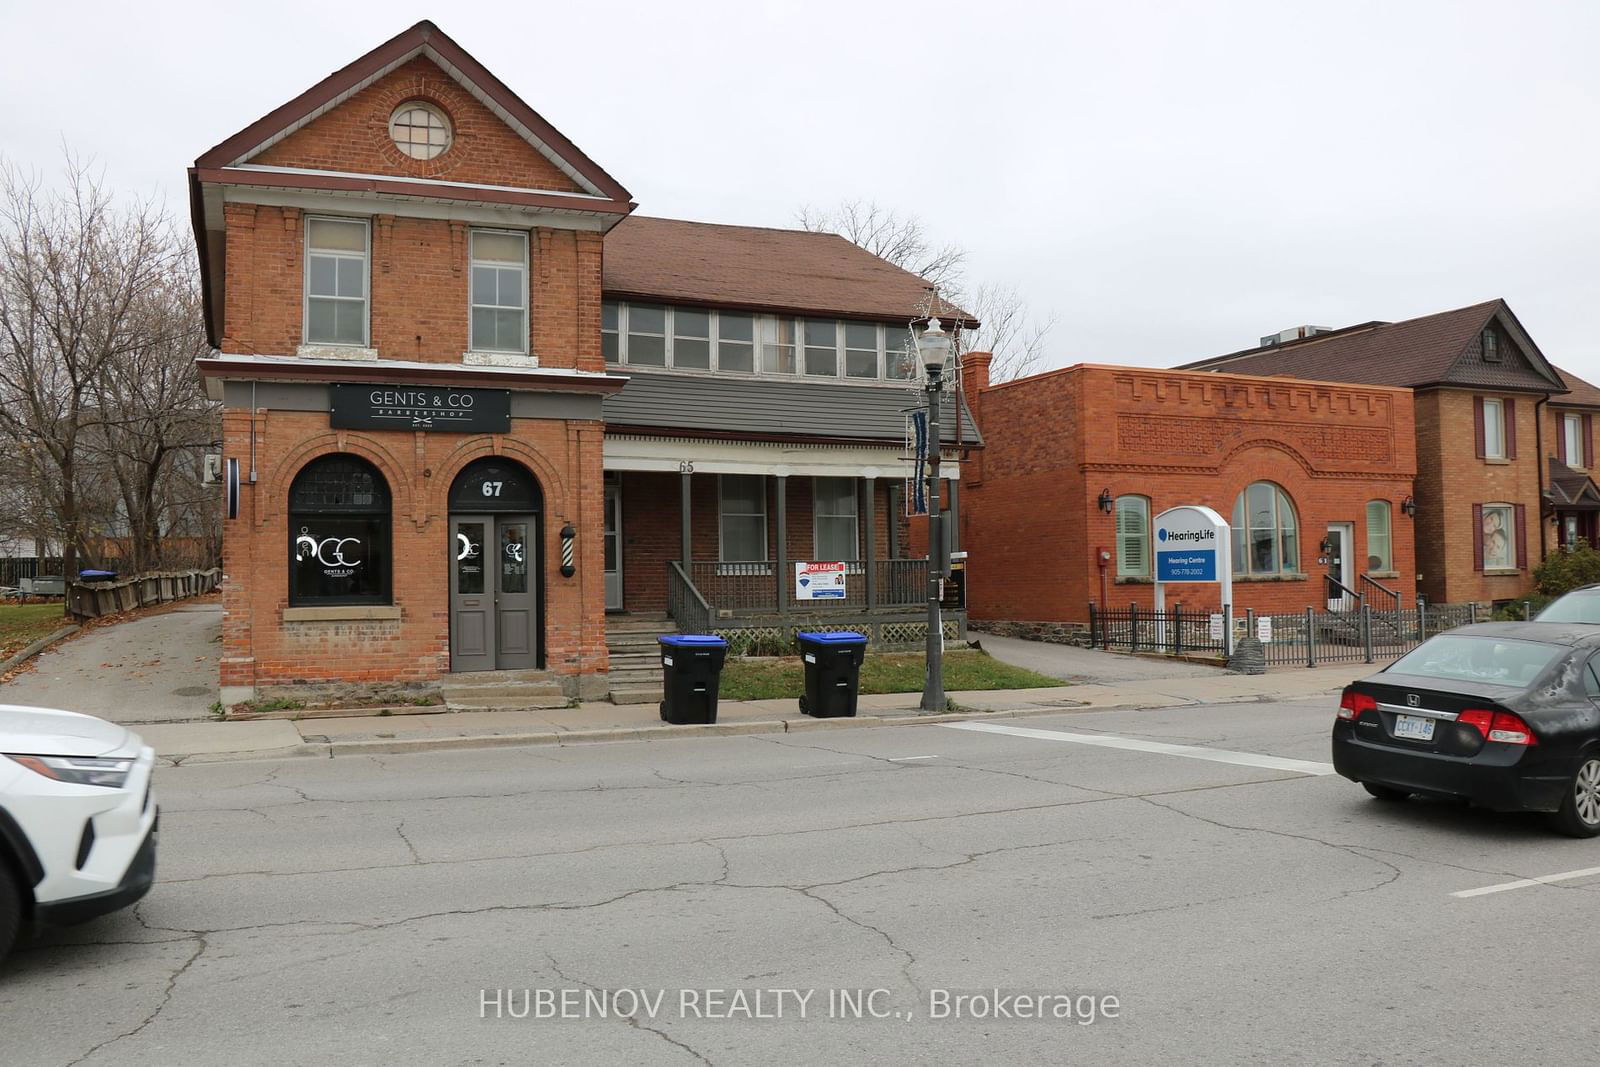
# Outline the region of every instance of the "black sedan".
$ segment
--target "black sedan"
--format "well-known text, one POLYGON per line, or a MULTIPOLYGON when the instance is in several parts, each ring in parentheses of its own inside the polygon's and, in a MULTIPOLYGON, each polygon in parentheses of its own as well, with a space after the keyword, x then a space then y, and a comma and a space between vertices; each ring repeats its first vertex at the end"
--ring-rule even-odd
POLYGON ((1431 638, 1381 672, 1345 688, 1331 736, 1335 770, 1382 800, 1402 800, 1414 794, 1463 799, 1492 810, 1548 812, 1556 829, 1576 837, 1600 836, 1600 627, 1543 623, 1488 623, 1462 627, 1431 638))

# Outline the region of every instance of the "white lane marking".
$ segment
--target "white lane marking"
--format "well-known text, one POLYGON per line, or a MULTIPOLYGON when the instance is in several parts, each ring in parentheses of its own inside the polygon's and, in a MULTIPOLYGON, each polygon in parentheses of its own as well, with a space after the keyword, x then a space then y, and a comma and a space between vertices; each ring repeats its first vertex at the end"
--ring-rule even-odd
POLYGON ((1589 868, 1524 879, 1482 887, 1454 892, 1449 895, 1458 898, 1467 898, 1587 877, 1600 874, 1600 867, 1589 868))
POLYGON ((924 760, 939 758, 935 755, 922 755, 920 756, 894 757, 887 758, 893 762, 924 760))
POLYGON ((1066 742, 1198 759, 1222 763, 1319 776, 1334 774, 1332 764, 1278 757, 1253 753, 1165 743, 1110 735, 1087 734, 985 723, 962 722, 941 724, 944 728, 1001 734, 1043 740, 1066 742))

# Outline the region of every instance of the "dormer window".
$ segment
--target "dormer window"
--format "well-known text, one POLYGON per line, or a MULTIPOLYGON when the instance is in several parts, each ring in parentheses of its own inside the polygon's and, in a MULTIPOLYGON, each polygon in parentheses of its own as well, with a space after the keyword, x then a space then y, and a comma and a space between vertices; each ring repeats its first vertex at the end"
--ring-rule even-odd
POLYGON ((393 114, 390 121, 390 134, 394 144, 401 152, 415 160, 431 160, 445 152, 451 144, 451 129, 448 119, 437 108, 419 101, 411 101, 401 105, 393 114))

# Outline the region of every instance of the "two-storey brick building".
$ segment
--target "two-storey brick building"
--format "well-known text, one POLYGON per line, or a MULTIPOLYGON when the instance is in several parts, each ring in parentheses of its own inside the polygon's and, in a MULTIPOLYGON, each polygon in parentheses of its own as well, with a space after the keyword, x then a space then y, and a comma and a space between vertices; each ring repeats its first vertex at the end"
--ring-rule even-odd
MULTIPOLYGON (((672 613, 694 630, 810 618, 791 571, 793 561, 846 561, 849 571, 844 609, 868 627, 913 625, 927 570, 899 545, 907 408, 913 406, 911 338, 928 300, 922 281, 831 235, 636 218, 628 191, 452 40, 425 21, 395 37, 198 157, 189 177, 212 354, 198 363, 208 390, 224 403, 224 455, 237 471, 224 532, 224 697, 231 702, 273 684, 436 679, 453 673, 546 670, 568 695, 594 696, 608 688, 607 612, 672 613)), ((971 420, 950 420, 947 473, 959 478, 958 451, 979 443, 971 420)))
POLYGON ((1493 301, 1395 323, 1375 322, 1334 330, 1305 327, 1265 339, 1260 347, 1184 365, 1183 369, 1407 387, 1416 395, 1416 529, 1417 587, 1433 602, 1505 602, 1526 593, 1547 541, 1541 533, 1542 517, 1555 515, 1549 495, 1550 460, 1560 446, 1580 453, 1586 404, 1562 401, 1570 392, 1560 373, 1550 364, 1503 300, 1493 301), (1553 406, 1561 410, 1573 435, 1570 446, 1549 439, 1553 406))

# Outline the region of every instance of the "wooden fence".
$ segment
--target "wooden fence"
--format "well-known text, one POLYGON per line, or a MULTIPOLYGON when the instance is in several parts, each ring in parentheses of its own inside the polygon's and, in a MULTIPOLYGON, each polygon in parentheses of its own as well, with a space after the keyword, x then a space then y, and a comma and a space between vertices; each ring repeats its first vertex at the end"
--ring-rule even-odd
POLYGON ((129 577, 107 582, 71 582, 67 587, 68 613, 78 619, 90 619, 212 592, 219 586, 221 569, 214 569, 164 572, 129 577))

